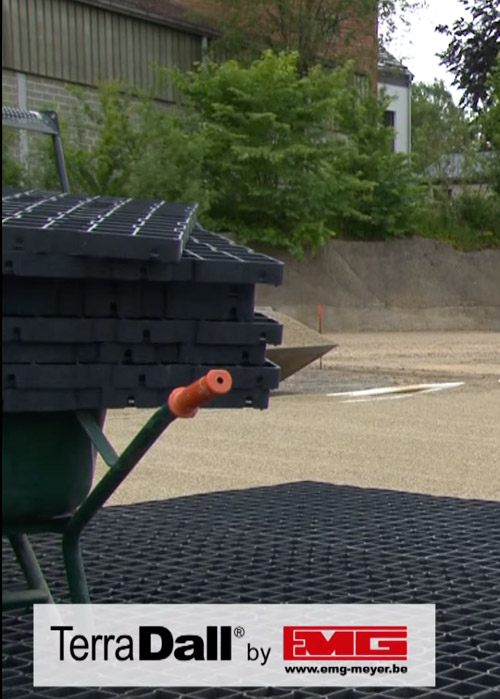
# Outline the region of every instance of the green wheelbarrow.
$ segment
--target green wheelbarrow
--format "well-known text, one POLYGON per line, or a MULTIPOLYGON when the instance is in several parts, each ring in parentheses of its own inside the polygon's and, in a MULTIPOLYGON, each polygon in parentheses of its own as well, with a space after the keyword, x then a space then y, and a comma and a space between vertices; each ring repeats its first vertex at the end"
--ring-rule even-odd
POLYGON ((27 589, 2 592, 2 608, 6 609, 53 601, 50 590, 28 538, 31 533, 54 532, 62 535, 62 551, 72 603, 90 603, 80 542, 81 535, 85 527, 171 423, 177 418, 193 417, 200 406, 231 389, 231 375, 225 370, 211 370, 203 377, 189 386, 176 389, 170 394, 167 404, 156 411, 121 454, 117 454, 103 432, 105 412, 7 414, 3 416, 2 473, 2 535, 9 539, 28 585, 27 589), (92 489, 97 452, 110 469, 92 489))

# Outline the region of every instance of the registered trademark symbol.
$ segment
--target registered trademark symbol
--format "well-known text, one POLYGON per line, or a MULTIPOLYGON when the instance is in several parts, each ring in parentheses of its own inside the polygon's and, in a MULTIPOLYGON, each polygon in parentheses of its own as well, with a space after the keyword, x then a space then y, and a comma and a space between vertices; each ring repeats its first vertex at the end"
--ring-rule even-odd
POLYGON ((234 636, 237 638, 242 638, 245 634, 245 630, 243 627, 239 626, 238 626, 234 628, 234 636))

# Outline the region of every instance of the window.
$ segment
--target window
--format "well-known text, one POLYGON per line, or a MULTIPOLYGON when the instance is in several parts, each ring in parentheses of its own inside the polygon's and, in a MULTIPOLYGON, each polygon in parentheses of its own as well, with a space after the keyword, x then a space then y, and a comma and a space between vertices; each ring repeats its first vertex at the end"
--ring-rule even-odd
POLYGON ((386 110, 384 116, 384 124, 386 127, 390 127, 394 128, 395 126, 396 118, 395 120, 396 115, 394 111, 390 110, 386 110))
MULTIPOLYGON (((384 125, 389 128, 395 128, 396 124, 396 115, 395 111, 391 110, 386 110, 384 114, 384 125)), ((395 141, 393 138, 392 149, 395 153, 395 141)))

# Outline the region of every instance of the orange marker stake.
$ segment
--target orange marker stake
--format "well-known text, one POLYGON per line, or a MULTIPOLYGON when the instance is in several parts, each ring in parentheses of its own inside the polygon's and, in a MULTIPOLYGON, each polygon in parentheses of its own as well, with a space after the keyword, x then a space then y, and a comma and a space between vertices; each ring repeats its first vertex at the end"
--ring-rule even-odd
POLYGON ((225 370, 210 370, 205 376, 186 387, 180 387, 173 390, 168 399, 168 406, 171 412, 178 418, 186 418, 193 417, 197 414, 199 407, 218 395, 222 395, 229 392, 232 386, 232 378, 229 372, 225 370))

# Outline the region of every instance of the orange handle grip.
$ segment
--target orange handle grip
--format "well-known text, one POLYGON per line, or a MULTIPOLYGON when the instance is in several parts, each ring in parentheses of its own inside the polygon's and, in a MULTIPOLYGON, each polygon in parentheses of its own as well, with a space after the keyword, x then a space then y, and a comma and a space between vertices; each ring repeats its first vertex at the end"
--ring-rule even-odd
POLYGON ((217 395, 222 395, 229 392, 232 386, 232 379, 230 373, 225 370, 210 370, 207 374, 193 383, 186 387, 180 387, 173 390, 170 395, 168 401, 168 406, 171 412, 178 418, 183 418, 194 417, 198 411, 199 407, 217 395))

